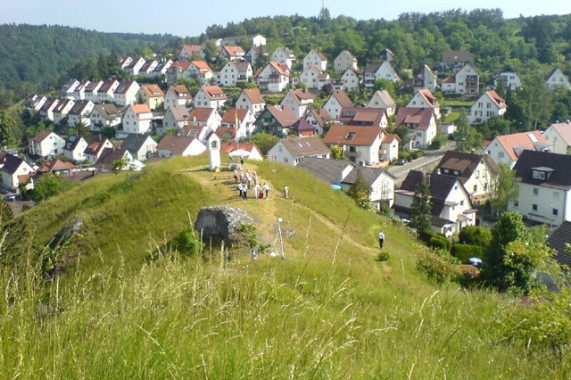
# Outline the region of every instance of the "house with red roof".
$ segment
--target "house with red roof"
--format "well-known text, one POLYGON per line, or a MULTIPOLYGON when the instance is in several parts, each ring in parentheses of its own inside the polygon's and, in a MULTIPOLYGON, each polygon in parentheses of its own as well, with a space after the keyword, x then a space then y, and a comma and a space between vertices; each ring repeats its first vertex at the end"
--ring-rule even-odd
POLYGON ((547 142, 550 146, 552 151, 559 154, 569 154, 571 146, 571 123, 568 119, 565 123, 554 123, 543 132, 543 136, 547 142))
POLYGON ((245 109, 241 109, 231 108, 226 111, 222 118, 222 122, 221 123, 222 127, 229 127, 234 128, 236 132, 233 139, 243 140, 247 140, 254 134, 256 127, 255 123, 256 119, 250 110, 245 109))
POLYGON ((395 127, 402 125, 409 127, 409 135, 412 148, 421 149, 425 149, 429 147, 436 136, 438 132, 438 123, 436 115, 432 108, 415 108, 401 107, 398 112, 395 127))
POLYGON ((127 134, 132 133, 144 134, 150 129, 153 116, 151 111, 146 104, 136 104, 128 107, 122 118, 123 132, 127 134))
POLYGON ((263 68, 258 70, 258 71, 254 76, 254 80, 259 86, 262 91, 275 92, 282 92, 290 83, 290 71, 288 66, 275 61, 271 61, 263 68))
POLYGON ((468 122, 472 124, 484 122, 493 116, 502 116, 507 111, 507 105, 504 99, 499 96, 496 91, 490 90, 492 91, 487 91, 479 97, 471 107, 470 113, 468 117, 468 122))
POLYGON ((257 117, 264 109, 266 103, 260 92, 260 90, 256 88, 252 88, 250 89, 243 89, 241 93, 236 102, 236 108, 241 109, 247 109, 251 111, 257 117))
POLYGON ((215 85, 203 85, 196 95, 194 99, 194 103, 196 107, 220 109, 224 106, 224 103, 228 100, 225 94, 219 86, 215 85))
POLYGON ((54 174, 71 175, 75 165, 69 162, 65 162, 58 159, 53 159, 46 162, 36 171, 40 174, 54 174))
POLYGON ((498 136, 485 148, 485 153, 491 157, 497 165, 504 164, 509 166, 510 168, 514 166, 522 152, 526 150, 543 151, 551 151, 551 147, 539 130, 508 135, 498 136))

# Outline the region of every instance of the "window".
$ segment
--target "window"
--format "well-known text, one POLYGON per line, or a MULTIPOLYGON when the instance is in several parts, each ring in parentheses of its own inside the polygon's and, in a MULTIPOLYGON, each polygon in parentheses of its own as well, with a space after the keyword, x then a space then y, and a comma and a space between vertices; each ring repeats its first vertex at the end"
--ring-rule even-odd
POLYGON ((538 205, 537 204, 533 204, 532 207, 533 211, 538 211, 538 205))
POLYGON ((477 192, 477 186, 475 183, 474 188, 474 190, 472 191, 477 192))
POLYGON ((499 158, 504 158, 504 152, 499 152, 498 155, 499 158))
POLYGON ((553 200, 559 200, 559 193, 555 191, 553 193, 553 200))
POLYGON ((461 206, 465 205, 464 204, 464 200, 461 200, 460 203, 461 206))
POLYGON ((513 204, 514 207, 518 207, 519 206, 519 202, 518 201, 514 201, 513 204))
POLYGON ((556 216, 558 215, 558 209, 553 209, 552 212, 553 215, 556 216))

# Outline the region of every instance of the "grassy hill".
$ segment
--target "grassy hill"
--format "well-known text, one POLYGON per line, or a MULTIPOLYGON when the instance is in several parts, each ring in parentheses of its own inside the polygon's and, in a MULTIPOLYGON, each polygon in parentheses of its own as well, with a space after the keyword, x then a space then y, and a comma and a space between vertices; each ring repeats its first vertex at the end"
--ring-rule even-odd
POLYGON ((246 164, 247 169, 256 170, 262 182, 272 183, 269 200, 239 200, 226 171, 216 175, 204 170, 206 157, 167 160, 140 172, 97 177, 22 214, 35 225, 34 244, 45 244, 65 221, 79 214, 84 220, 84 230, 68 251, 67 274, 46 283, 31 260, 23 273, 3 267, 0 276, 0 377, 109 378, 454 378, 569 378, 570 362, 555 363, 550 356, 506 339, 506 314, 515 307, 510 299, 482 290, 464 291, 454 284, 440 285, 427 280, 416 268, 418 256, 427 251, 411 237, 407 230, 382 217, 357 208, 349 198, 299 169, 270 163, 246 164), (227 204, 248 209, 256 219, 261 240, 279 252, 275 221, 280 217, 289 236, 285 240, 285 261, 263 254, 255 262, 235 249, 232 261, 221 260, 218 247, 207 248, 203 257, 187 259, 163 247, 193 217, 202 205, 227 204), (377 251, 375 234, 381 227, 386 233, 389 262, 373 261, 377 251), (286 200, 281 191, 287 182, 291 198, 286 200))

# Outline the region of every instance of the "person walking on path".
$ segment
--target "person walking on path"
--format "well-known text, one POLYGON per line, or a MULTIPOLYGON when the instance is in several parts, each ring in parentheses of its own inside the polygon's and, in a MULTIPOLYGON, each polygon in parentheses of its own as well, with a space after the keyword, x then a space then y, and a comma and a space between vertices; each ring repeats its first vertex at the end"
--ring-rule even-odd
POLYGON ((257 186, 258 183, 258 178, 257 173, 254 169, 253 173, 254 181, 257 186))
POLYGON ((241 182, 238 184, 239 196, 241 198, 243 198, 243 186, 241 182))
POLYGON ((265 191, 266 201, 269 197, 269 192, 270 188, 268 184, 266 183, 263 184, 263 190, 265 191))
POLYGON ((248 199, 247 196, 248 186, 246 182, 243 187, 243 197, 246 201, 248 199))
POLYGON ((379 242, 379 246, 382 251, 384 244, 384 239, 385 239, 383 231, 381 230, 378 235, 379 242))
POLYGON ((238 172, 236 168, 235 168, 233 172, 234 180, 236 183, 238 180, 238 172))
POLYGON ((289 199, 289 188, 286 184, 284 187, 285 198, 288 199, 289 199))

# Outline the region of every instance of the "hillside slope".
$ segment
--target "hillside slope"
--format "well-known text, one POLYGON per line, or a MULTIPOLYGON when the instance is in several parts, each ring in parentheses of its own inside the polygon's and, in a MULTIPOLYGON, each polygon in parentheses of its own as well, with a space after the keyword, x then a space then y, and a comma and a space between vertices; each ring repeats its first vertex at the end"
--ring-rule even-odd
POLYGON ((268 163, 245 165, 273 186, 268 200, 240 200, 227 172, 215 174, 205 171, 206 157, 168 160, 148 168, 145 172, 96 177, 92 181, 37 206, 22 215, 37 224, 36 241, 45 243, 66 219, 81 214, 86 227, 71 249, 80 255, 70 256, 67 275, 44 286, 38 271, 31 266, 18 279, 5 267, 0 274, 0 327, 0 377, 56 377, 135 378, 457 378, 568 378, 570 362, 553 365, 549 357, 534 354, 504 338, 504 314, 513 306, 503 297, 483 291, 464 291, 453 285, 438 285, 426 280, 416 269, 416 258, 425 248, 417 244, 403 227, 395 226, 382 217, 356 208, 351 200, 297 168, 268 163), (227 204, 248 209, 257 220, 261 239, 279 251, 275 220, 280 216, 288 236, 285 240, 285 261, 264 254, 254 261, 247 255, 234 255, 232 261, 221 261, 216 247, 202 258, 187 259, 165 249, 162 243, 172 238, 205 204, 227 204), (384 263, 376 262, 375 232, 381 227, 385 231, 390 260, 384 263), (280 189, 288 183, 291 199, 285 199, 280 189))

